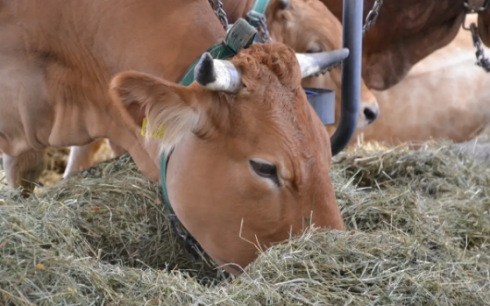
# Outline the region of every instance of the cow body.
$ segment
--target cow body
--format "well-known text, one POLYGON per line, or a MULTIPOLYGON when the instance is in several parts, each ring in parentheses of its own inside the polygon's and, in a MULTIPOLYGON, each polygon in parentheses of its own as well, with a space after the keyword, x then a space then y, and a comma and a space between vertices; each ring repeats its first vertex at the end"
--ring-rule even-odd
POLYGON ((140 130, 142 115, 110 102, 107 92, 108 83, 112 75, 131 68, 150 73, 176 81, 201 53, 224 37, 224 30, 206 1, 194 1, 187 3, 175 0, 141 2, 133 0, 86 3, 67 1, 48 0, 38 4, 20 0, 2 2, 0 8, 0 32, 1 92, 0 149, 4 154, 4 160, 9 186, 19 186, 21 177, 39 172, 42 149, 49 146, 58 148, 85 145, 98 138, 106 138, 130 153, 144 173, 158 181, 158 167, 142 149, 140 130), (194 39, 188 39, 190 32, 194 39))
MULTIPOLYGON (((440 0, 436 1, 418 0, 405 0, 403 1, 384 1, 376 22, 365 35, 363 43, 363 52, 362 75, 368 87, 372 89, 381 90, 388 89, 401 81, 415 64, 435 51, 449 44, 456 36, 466 13, 463 0, 440 0)), ((490 47, 490 8, 483 12, 479 13, 478 27, 482 40, 486 45, 490 47)), ((338 18, 342 21, 342 12, 343 0, 321 0, 334 14, 338 18)), ((375 0, 364 0, 364 18, 373 7, 375 0)))
MULTIPOLYGON (((475 64, 474 48, 470 32, 461 28, 454 41, 443 48, 436 51, 426 58, 416 64, 405 78, 399 83, 386 91, 372 91, 377 97, 381 112, 386 115, 381 117, 376 122, 359 133, 364 141, 376 141, 394 145, 406 142, 421 142, 433 139, 448 139, 458 143, 467 141, 478 135, 490 123, 490 112, 488 108, 490 100, 490 75, 475 64)), ((476 15, 467 16, 468 22, 476 21, 476 15)), ((485 53, 489 55, 490 49, 485 48, 485 53)))

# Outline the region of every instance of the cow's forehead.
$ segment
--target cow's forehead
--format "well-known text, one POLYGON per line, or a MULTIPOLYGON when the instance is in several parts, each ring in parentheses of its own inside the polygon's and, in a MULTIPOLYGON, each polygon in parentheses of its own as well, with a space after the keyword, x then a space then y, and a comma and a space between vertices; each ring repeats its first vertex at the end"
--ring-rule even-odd
POLYGON ((251 134, 250 137, 264 137, 269 143, 283 144, 289 150, 293 150, 290 154, 294 155, 294 158, 301 158, 311 145, 319 145, 318 140, 311 143, 312 139, 322 135, 327 138, 328 136, 323 125, 318 125, 313 116, 316 116, 308 101, 304 92, 300 88, 300 92, 291 91, 284 87, 284 91, 276 92, 265 89, 263 96, 258 96, 250 95, 253 105, 244 105, 239 111, 238 117, 241 117, 240 133, 256 133, 256 135, 251 134))

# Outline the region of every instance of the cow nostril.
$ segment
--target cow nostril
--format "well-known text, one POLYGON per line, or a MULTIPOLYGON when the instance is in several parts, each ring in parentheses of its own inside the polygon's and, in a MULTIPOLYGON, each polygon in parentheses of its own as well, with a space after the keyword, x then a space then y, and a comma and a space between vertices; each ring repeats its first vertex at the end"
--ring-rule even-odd
POLYGON ((365 107, 363 112, 365 117, 369 124, 373 122, 378 118, 379 112, 377 108, 375 108, 365 107))

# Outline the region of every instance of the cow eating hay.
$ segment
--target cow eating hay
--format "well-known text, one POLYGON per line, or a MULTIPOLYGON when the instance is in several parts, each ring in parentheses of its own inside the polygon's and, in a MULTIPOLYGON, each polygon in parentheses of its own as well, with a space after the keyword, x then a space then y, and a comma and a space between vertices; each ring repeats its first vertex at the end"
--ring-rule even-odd
POLYGON ((311 230, 285 244, 271 248, 246 269, 246 273, 235 279, 225 280, 223 275, 205 255, 195 260, 170 230, 167 212, 159 200, 160 187, 143 177, 127 156, 101 164, 65 180, 22 203, 17 194, 4 188, 0 205, 0 305, 200 305, 247 305, 338 304, 361 305, 373 304, 392 305, 486 305, 490 299, 490 269, 489 170, 448 146, 425 145, 420 151, 407 151, 402 148, 371 152, 359 151, 341 153, 335 159, 331 172, 338 201, 349 231, 328 233, 324 230, 311 230))

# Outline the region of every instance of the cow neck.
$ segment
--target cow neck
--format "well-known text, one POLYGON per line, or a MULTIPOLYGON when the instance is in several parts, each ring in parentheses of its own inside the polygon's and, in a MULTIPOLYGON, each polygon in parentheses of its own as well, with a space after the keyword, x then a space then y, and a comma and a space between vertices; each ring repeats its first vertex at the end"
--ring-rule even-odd
MULTIPOLYGON (((209 52, 214 59, 219 59, 224 60, 229 59, 236 55, 240 50, 245 49, 256 42, 257 34, 257 30, 241 17, 228 30, 224 41, 218 43, 209 48, 206 52, 209 52)), ((167 167, 172 151, 170 151, 167 157, 164 151, 161 153, 160 160, 160 177, 162 188, 162 194, 165 204, 172 214, 176 217, 171 205, 168 194, 166 179, 166 173, 167 167)), ((179 81, 179 85, 188 86, 194 81, 194 70, 201 57, 199 57, 188 68, 179 81)), ((146 120, 143 121, 142 135, 145 136, 145 132, 146 120)))
POLYGON ((266 20, 266 13, 268 8, 270 4, 270 0, 255 0, 251 8, 247 13, 247 20, 252 26, 257 27, 259 26, 259 20, 261 19, 266 20))

